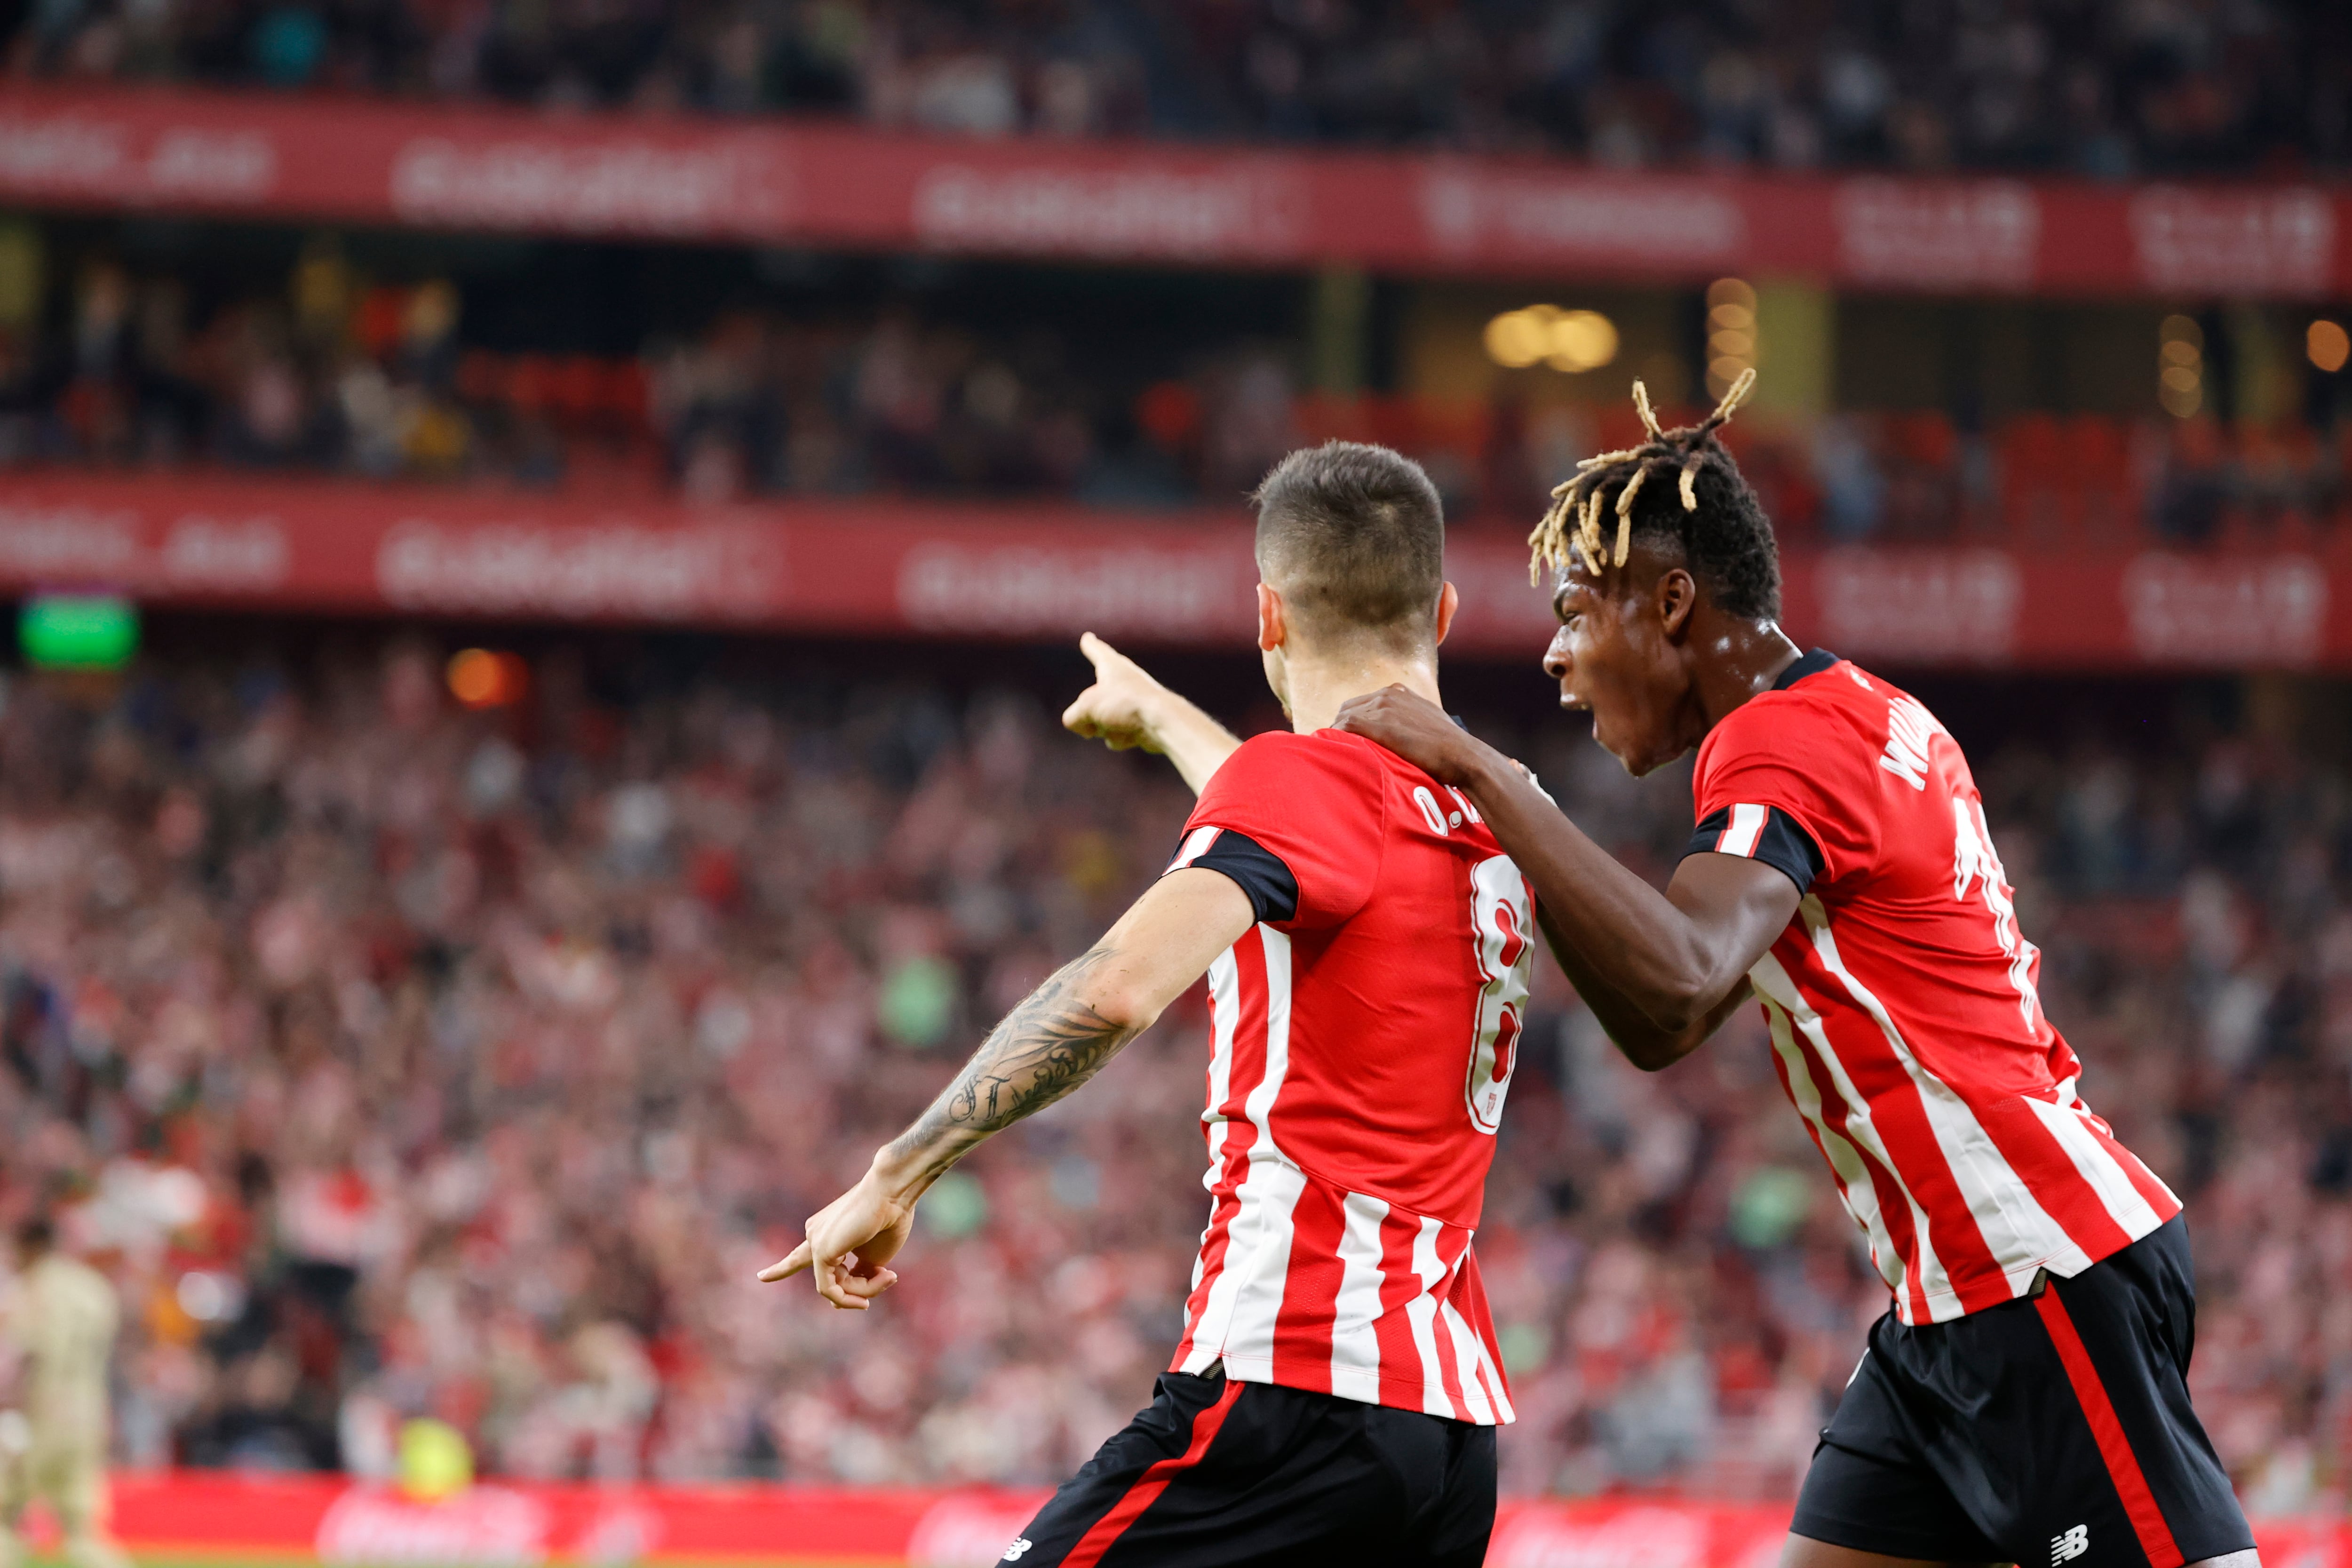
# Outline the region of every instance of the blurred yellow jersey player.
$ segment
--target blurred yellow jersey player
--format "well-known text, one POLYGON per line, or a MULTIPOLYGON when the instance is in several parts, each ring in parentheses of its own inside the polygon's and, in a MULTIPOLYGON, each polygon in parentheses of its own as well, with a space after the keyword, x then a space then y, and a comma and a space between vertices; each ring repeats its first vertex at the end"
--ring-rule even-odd
POLYGON ((96 1269, 57 1252, 49 1222, 37 1218, 23 1225, 15 1237, 18 1275, 0 1318, 0 1333, 18 1358, 14 1410, 0 1414, 0 1568, 16 1568, 25 1555, 17 1531, 24 1510, 37 1498, 51 1510, 62 1532, 66 1559, 77 1568, 130 1568, 129 1561, 105 1534, 109 1436, 108 1366, 120 1320, 115 1289, 96 1269))

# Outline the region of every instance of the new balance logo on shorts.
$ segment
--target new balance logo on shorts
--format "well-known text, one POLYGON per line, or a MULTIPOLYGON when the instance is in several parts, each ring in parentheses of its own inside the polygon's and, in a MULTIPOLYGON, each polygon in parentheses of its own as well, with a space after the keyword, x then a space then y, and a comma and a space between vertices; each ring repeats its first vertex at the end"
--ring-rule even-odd
POLYGON ((1032 1548, 1034 1543, 1030 1539, 1024 1537, 1015 1540, 1003 1553, 1000 1562, 1016 1562, 1027 1553, 1032 1548))
POLYGON ((2053 1568, 2086 1552, 2088 1549, 2086 1524, 2077 1524, 2052 1540, 2051 1561, 2053 1568))

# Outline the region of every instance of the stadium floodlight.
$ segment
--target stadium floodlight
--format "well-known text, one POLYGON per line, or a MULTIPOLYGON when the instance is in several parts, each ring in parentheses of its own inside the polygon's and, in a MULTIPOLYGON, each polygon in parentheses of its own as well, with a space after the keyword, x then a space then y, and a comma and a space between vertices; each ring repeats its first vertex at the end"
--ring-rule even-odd
POLYGON ((2352 337, 2342 325, 2331 320, 2321 318, 2312 321, 2306 331, 2306 354, 2311 363, 2323 373, 2335 374, 2344 369, 2348 360, 2352 360, 2352 337))
POLYGON ((1751 284, 1739 278, 1725 277, 1709 285, 1705 296, 1707 308, 1706 376, 1709 392, 1720 395, 1759 363, 1758 293, 1751 284))
POLYGON ((529 689, 529 668, 518 655, 507 652, 468 647, 451 657, 445 674, 449 691, 461 705, 472 709, 509 707, 520 700, 529 689))
POLYGON ((1509 369, 1524 369, 1540 363, 1566 374, 1580 374, 1611 363, 1618 353, 1620 339, 1617 328, 1606 316, 1590 310, 1565 310, 1551 304, 1536 304, 1497 315, 1486 325, 1482 338, 1489 358, 1498 364, 1509 369))
POLYGON ((35 594, 23 603, 18 616, 19 646, 27 663, 37 669, 107 670, 121 668, 136 654, 140 642, 140 616, 135 604, 120 595, 98 594, 35 594))
POLYGON ((2161 407, 2177 418, 2190 418, 2201 409, 2204 334, 2200 326, 2189 316, 2177 313, 2167 316, 2159 325, 2158 396, 2161 407))

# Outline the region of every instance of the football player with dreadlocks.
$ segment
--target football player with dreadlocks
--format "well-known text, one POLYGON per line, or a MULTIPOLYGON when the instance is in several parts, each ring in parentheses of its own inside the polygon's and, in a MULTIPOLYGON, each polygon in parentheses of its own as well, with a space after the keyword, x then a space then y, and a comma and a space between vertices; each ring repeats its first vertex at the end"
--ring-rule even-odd
MULTIPOLYGON (((2081 1099, 2082 1065, 2041 1009, 2038 950, 2023 937, 1968 762, 1946 729, 1916 699, 1830 651, 1803 652, 1780 631, 1780 569, 1771 525, 1717 434, 1753 384, 1748 372, 1698 426, 1663 429, 1637 383, 1645 441, 1581 463, 1532 536, 1536 571, 1551 568, 1559 628, 1544 660, 1567 708, 1591 712, 1595 740, 1638 776, 1694 750, 1696 834, 1663 894, 1583 835, 1518 767, 1420 697, 1394 686, 1344 704, 1334 727, 1376 740, 1461 795, 1529 880, 1547 940, 1584 1001, 1632 1063, 1656 1071, 1689 1055, 1750 997, 1761 1004, 1781 1084, 1829 1165, 1893 1298, 1814 1452, 1782 1558, 1783 1568, 1892 1568, 1932 1564, 2255 1568, 2252 1534, 2187 1394, 2196 1300, 2181 1205, 2081 1099)), ((1098 681, 1065 719, 1082 732, 1169 752, 1191 778, 1212 773, 1231 738, 1131 665, 1093 644, 1098 681)))

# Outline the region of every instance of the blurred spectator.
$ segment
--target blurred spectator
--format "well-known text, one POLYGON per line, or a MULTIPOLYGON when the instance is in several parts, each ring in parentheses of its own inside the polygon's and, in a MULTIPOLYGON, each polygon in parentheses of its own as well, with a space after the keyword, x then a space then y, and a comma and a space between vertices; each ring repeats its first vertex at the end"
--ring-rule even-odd
MULTIPOLYGON (((690 334, 652 336, 635 355, 492 352, 467 342, 464 293, 448 279, 369 286, 327 241, 306 247, 282 292, 237 295, 193 316, 184 285, 98 260, 71 278, 52 329, 0 342, 0 468, 44 461, 163 468, 195 463, 584 489, 602 497, 667 490, 715 505, 791 493, 1053 497, 1121 505, 1231 501, 1294 446, 1333 438, 1381 441, 1424 463, 1456 518, 1526 519, 1581 456, 1633 437, 1624 404, 1524 404, 1525 384, 1498 380, 1494 402, 1303 391, 1297 344, 1237 334, 1160 351, 1174 363, 1148 366, 1040 325, 929 319, 902 297, 861 311, 728 306, 690 334)), ((1844 409, 1803 421, 1759 412, 1729 438, 1784 538, 1847 543, 2014 535, 2037 546, 2113 543, 2140 531, 2186 545, 2253 536, 2306 546, 2320 530, 2345 536, 2352 412, 2315 393, 2309 406, 2273 422, 2024 412, 1974 429, 1937 410, 1844 409)))
MULTIPOLYGON (((266 668, 141 674, 111 698, 18 679, 0 721, 0 1221, 46 1205, 124 1295, 120 1441, 126 1460, 384 1471, 400 1420, 428 1415, 462 1430, 494 1475, 1042 1482, 1074 1465, 1139 1401, 1175 1328, 1198 1212, 1200 1007, 1184 1003, 1088 1089, 945 1177, 926 1201, 904 1282, 881 1312, 854 1319, 751 1280, 840 1180, 927 1100, 969 1042, 1154 874, 1188 805, 1165 769, 1060 737, 1051 693, 998 692, 959 705, 933 689, 793 681, 772 700, 717 681, 624 703, 598 699, 562 654, 542 659, 528 712, 446 710, 423 650, 395 644, 375 666, 322 660, 298 689, 266 668)), ((2088 1061, 2088 1099, 2189 1199, 2202 1285, 2197 1392, 2218 1446, 2259 1509, 2339 1507, 2352 1420, 2352 787, 2322 752, 2200 721, 2129 753, 2095 740, 1980 745, 1989 803, 2055 1017, 2088 1061)), ((1518 1491, 1681 1488, 1738 1497, 1787 1497, 1884 1293, 1776 1081, 1758 1020, 1742 1015, 1694 1061, 1654 1078, 1627 1068, 1552 972, 1543 973, 1478 1243, 1523 1420, 1503 1438, 1506 1483, 1518 1491)), ((1601 842, 1663 878, 1689 826, 1680 774, 1640 783, 1549 720, 1507 741, 1601 842)))
POLYGON ((2226 7, 2086 3, 1893 8, 1852 3, 1769 14, 1683 0, 1646 5, 1472 0, 1448 6, 1157 0, 955 7, 908 0, 801 0, 749 7, 706 0, 652 9, 384 0, 320 10, 285 4, 129 5, 121 0, 55 0, 21 8, 7 56, 16 72, 435 92, 564 106, 855 114, 875 123, 969 135, 1135 133, 1566 152, 1614 166, 1685 163, 2044 170, 2102 177, 2343 165, 2352 154, 2352 33, 2340 8, 2313 0, 2258 0, 2226 7))

